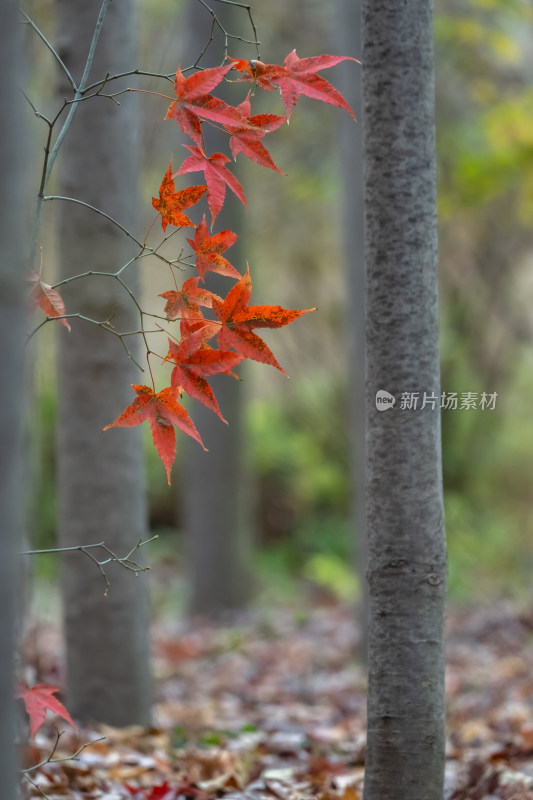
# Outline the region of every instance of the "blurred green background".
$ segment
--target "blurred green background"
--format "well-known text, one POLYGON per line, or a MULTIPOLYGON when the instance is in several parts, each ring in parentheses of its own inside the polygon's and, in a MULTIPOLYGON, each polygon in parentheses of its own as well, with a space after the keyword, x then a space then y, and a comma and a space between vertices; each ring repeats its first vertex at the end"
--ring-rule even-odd
MULTIPOLYGON (((444 410, 442 422, 446 519, 450 554, 450 600, 471 603, 499 597, 530 598, 533 563, 532 479, 533 475, 533 317, 533 12, 528 0, 442 0, 436 4, 435 36, 440 238, 442 389, 447 392, 498 392, 495 410, 444 410)), ((263 301, 296 308, 320 307, 315 315, 268 340, 292 380, 288 381, 269 367, 254 365, 247 372, 246 442, 254 479, 257 569, 263 584, 289 591, 294 578, 302 578, 346 600, 358 591, 351 564, 354 537, 349 517, 350 495, 348 436, 347 320, 346 277, 341 254, 340 205, 342 165, 338 157, 339 111, 302 98, 288 128, 271 137, 271 153, 287 179, 246 162, 240 175, 248 200, 246 243, 256 290, 263 301)), ((28 436, 31 443, 31 531, 33 547, 52 546, 55 540, 55 429, 54 326, 45 326, 34 351, 34 396, 28 436)), ((271 0, 253 5, 265 62, 278 63, 294 46, 301 57, 335 51, 337 21, 328 4, 312 0, 271 0)), ((181 4, 171 0, 143 0, 141 7, 141 67, 159 72, 175 70, 187 38, 181 4)), ((181 513, 176 488, 168 489, 164 472, 145 425, 151 528, 163 534, 151 554, 154 559, 175 558, 181 513)), ((180 157, 162 121, 161 105, 142 99, 145 162, 141 165, 146 228, 153 217, 149 198, 156 192, 171 152, 180 157)), ((34 91, 44 97, 51 91, 48 56, 35 40, 30 44, 34 91)), ((54 31, 52 3, 34 3, 35 16, 46 30, 54 31)), ((261 108, 280 113, 279 99, 273 94, 258 99, 261 108)), ((232 46, 233 56, 255 57, 254 49, 232 46)), ((34 565, 42 571, 55 568, 49 559, 34 565)), ((172 474, 176 486, 183 463, 172 474)))

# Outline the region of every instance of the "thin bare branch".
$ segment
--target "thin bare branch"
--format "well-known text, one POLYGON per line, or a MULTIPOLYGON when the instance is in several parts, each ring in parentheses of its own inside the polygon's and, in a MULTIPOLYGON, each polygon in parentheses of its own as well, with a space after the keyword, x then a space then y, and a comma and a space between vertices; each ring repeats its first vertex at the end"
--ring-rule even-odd
MULTIPOLYGON (((80 98, 85 88, 93 61, 96 47, 101 31, 106 12, 111 0, 103 0, 100 10, 87 58, 84 70, 79 86, 75 92, 75 98, 80 98)), ((50 154, 46 171, 46 179, 48 179, 54 164, 63 140, 69 128, 78 105, 77 103, 73 103, 70 108, 69 113, 56 140, 52 151, 50 154)))
POLYGON ((125 72, 110 76, 106 76, 106 78, 91 84, 85 88, 83 94, 93 90, 106 84, 121 78, 137 75, 142 76, 161 78, 172 82, 174 79, 174 73, 167 74, 134 69, 125 72))
POLYGON ((50 42, 27 13, 22 9, 19 10, 27 22, 42 40, 45 45, 50 51, 65 74, 69 81, 74 92, 77 92, 77 86, 70 72, 50 42))
POLYGON ((213 39, 213 32, 216 25, 225 37, 225 55, 227 55, 229 39, 231 39, 256 46, 257 58, 260 59, 260 43, 258 40, 257 29, 253 17, 251 6, 245 3, 238 2, 238 0, 215 0, 217 2, 228 5, 239 7, 247 11, 251 27, 254 35, 254 39, 250 40, 227 31, 220 21, 217 15, 205 0, 198 0, 201 4, 212 16, 212 24, 210 37, 202 52, 196 61, 195 66, 200 61, 213 39))
POLYGON ((29 773, 34 771, 49 763, 60 763, 72 760, 79 760, 78 757, 85 749, 103 740, 107 737, 103 736, 89 742, 87 742, 80 746, 74 753, 56 758, 54 758, 60 739, 64 732, 57 730, 56 735, 56 740, 50 753, 47 758, 38 763, 27 768, 21 769, 20 772, 27 778, 29 773))
MULTIPOLYGON (((137 575, 141 572, 149 571, 150 567, 141 565, 132 558, 133 554, 143 546, 157 539, 159 535, 156 535, 147 540, 141 540, 124 556, 120 557, 115 553, 103 542, 85 545, 52 548, 41 550, 27 550, 20 553, 20 555, 32 555, 56 553, 79 551, 88 557, 98 568, 103 577, 105 584, 105 596, 107 596, 111 585, 105 571, 104 567, 113 562, 117 563, 121 566, 137 575), (100 559, 95 556, 90 551, 99 548, 107 554, 106 558, 100 559)), ((74 758, 81 750, 82 748, 69 758, 74 758)), ((44 763, 49 763, 51 758, 48 758, 44 763)))
POLYGON ((144 250, 144 245, 129 231, 115 219, 98 208, 90 204, 78 199, 64 196, 51 195, 47 195, 42 198, 45 201, 59 200, 74 203, 88 208, 109 221, 122 231, 127 237, 131 239, 140 247, 144 250))

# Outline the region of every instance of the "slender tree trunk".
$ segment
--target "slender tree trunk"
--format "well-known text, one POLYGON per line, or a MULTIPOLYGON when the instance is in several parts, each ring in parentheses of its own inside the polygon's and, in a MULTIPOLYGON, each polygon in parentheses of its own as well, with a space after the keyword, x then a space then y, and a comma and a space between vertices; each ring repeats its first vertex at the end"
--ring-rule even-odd
MULTIPOLYGON (((141 429, 102 431, 133 398, 131 384, 147 382, 127 357, 119 339, 88 323, 73 320, 72 333, 60 338, 58 439, 60 540, 63 547, 103 541, 121 556, 146 535, 145 489, 142 456, 141 429)), ((72 715, 79 720, 100 720, 117 726, 149 722, 150 713, 147 575, 136 576, 114 564, 108 570, 111 587, 106 598, 102 579, 94 565, 78 553, 64 558, 62 576, 67 654, 67 702, 72 715)), ((134 232, 137 220, 137 185, 138 155, 136 102, 133 95, 124 95, 119 109, 111 100, 97 98, 81 103, 59 158, 59 194, 77 198, 98 207, 134 232)), ((63 277, 89 270, 115 271, 135 254, 135 248, 114 225, 86 208, 70 203, 61 204, 59 242, 63 277)), ((116 330, 133 330, 140 324, 130 297, 114 279, 90 277, 61 289, 68 308, 102 321, 112 316, 116 330)), ((129 0, 118 0, 109 6, 91 75, 96 78, 133 68, 137 64, 135 4, 129 0)), ((78 81, 82 73, 101 0, 58 0, 61 56, 78 81)), ((123 274, 131 288, 136 291, 135 266, 123 274)))
POLYGON ((431 0, 364 0, 363 30, 367 304, 367 512, 369 539, 368 575, 370 598, 369 639, 368 754, 365 783, 365 800, 442 800, 444 756, 444 710, 443 695, 446 562, 441 469, 437 273, 437 240, 432 11, 431 0), (393 409, 377 410, 376 393, 382 389, 397 398, 393 409), (418 393, 418 410, 402 409, 402 393, 418 393))
POLYGON ((16 781, 14 670, 16 575, 15 553, 20 530, 20 516, 23 493, 20 464, 22 414, 24 390, 24 341, 26 317, 26 243, 23 202, 23 134, 21 120, 19 84, 22 67, 18 3, 8 0, 2 6, 2 24, 0 28, 0 59, 3 81, 0 103, 1 126, 0 132, 0 353, 0 514, 2 533, 0 537, 0 643, 0 800, 12 800, 17 796, 16 781))
MULTIPOLYGON (((347 323, 350 327, 348 338, 350 344, 349 361, 349 418, 351 457, 350 461, 351 471, 352 520, 354 531, 354 550, 361 591, 358 610, 358 619, 361 636, 359 650, 361 658, 366 661, 368 645, 367 617, 368 613, 368 595, 366 577, 366 569, 368 554, 366 530, 365 499, 365 291, 363 181, 362 71, 360 66, 347 62, 339 65, 341 92, 355 112, 357 121, 355 127, 349 115, 343 114, 340 123, 340 156, 342 168, 342 229, 349 309, 349 317, 347 323)), ((361 57, 361 0, 339 0, 337 25, 339 49, 340 54, 361 57)))
MULTIPOLYGON (((184 442, 187 466, 184 471, 183 492, 184 527, 187 538, 191 584, 190 613, 216 616, 246 607, 251 591, 249 561, 251 517, 243 450, 243 384, 227 375, 213 376, 211 384, 228 425, 224 424, 213 412, 195 402, 193 416, 209 452, 205 453, 192 440, 184 442)), ((228 193, 223 209, 216 221, 216 232, 230 228, 241 237, 226 255, 239 271, 245 271, 245 256, 242 245, 245 216, 241 203, 228 193)), ((189 26, 191 33, 189 63, 193 63, 205 45, 210 22, 209 16, 198 0, 193 0, 189 10, 189 26)), ((206 126, 205 136, 208 152, 228 152, 228 135, 214 127, 206 126)), ((228 30, 234 33, 247 18, 240 9, 220 6, 216 10, 228 30)), ((235 281, 208 272, 205 283, 210 290, 224 297, 235 281)), ((201 62, 213 66, 222 62, 222 46, 217 40, 201 62)), ((230 102, 239 102, 245 94, 241 91, 225 98, 230 102)))

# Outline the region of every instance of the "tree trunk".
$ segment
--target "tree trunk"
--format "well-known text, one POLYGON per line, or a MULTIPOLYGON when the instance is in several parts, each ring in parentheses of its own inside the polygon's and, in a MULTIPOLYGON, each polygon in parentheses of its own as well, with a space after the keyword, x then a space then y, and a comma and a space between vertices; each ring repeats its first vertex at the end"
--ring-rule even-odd
MULTIPOLYGON (((342 170, 342 231, 349 311, 348 324, 349 358, 349 413, 352 514, 356 566, 360 585, 360 597, 358 607, 358 620, 360 632, 359 656, 367 661, 368 637, 367 623, 368 609, 368 595, 366 579, 366 567, 368 558, 365 510, 365 293, 363 181, 362 67, 349 62, 339 65, 340 78, 339 87, 343 95, 355 112, 357 122, 355 126, 352 119, 344 113, 340 120, 340 155, 342 170)), ((339 49, 340 54, 361 57, 361 0, 340 0, 337 25, 339 49)))
POLYGON ((27 257, 23 201, 24 174, 22 144, 24 137, 22 131, 19 84, 22 66, 18 4, 10 0, 3 4, 0 31, 0 60, 3 78, 0 106, 2 125, 0 131, 0 249, 0 398, 0 517, 2 521, 2 533, 0 540, 0 714, 0 800, 11 800, 17 796, 15 739, 16 735, 14 689, 15 603, 17 580, 15 553, 20 537, 20 516, 23 493, 20 464, 21 446, 21 429, 24 389, 24 342, 27 305, 25 279, 27 257))
POLYGON ((366 0, 363 9, 363 29, 367 308, 367 516, 369 539, 368 577, 370 597, 369 636, 368 752, 365 783, 365 800, 411 799, 442 800, 444 756, 444 621, 446 566, 441 467, 437 271, 437 239, 432 10, 431 0, 366 0), (378 411, 376 393, 382 389, 397 398, 394 407, 378 411), (419 393, 417 410, 402 407, 402 393, 419 393))
MULTIPOLYGON (((187 540, 191 586, 190 613, 216 616, 245 608, 251 593, 249 561, 251 517, 247 487, 248 480, 243 463, 243 384, 226 375, 212 377, 211 384, 228 425, 224 424, 212 411, 195 402, 193 416, 209 452, 205 453, 192 440, 184 442, 186 467, 183 472, 184 529, 187 540)), ((241 273, 246 269, 242 244, 245 216, 241 203, 228 192, 222 211, 217 218, 215 231, 231 228, 240 238, 226 256, 241 273)), ((191 32, 191 53, 186 63, 193 63, 205 45, 211 19, 202 6, 194 0, 189 9, 189 28, 191 32)), ((229 137, 218 128, 206 125, 205 132, 208 153, 219 152, 228 153, 229 137)), ((241 9, 221 6, 216 11, 226 28, 234 33, 241 22, 246 23, 247 18, 241 9)), ((209 272, 204 283, 213 292, 225 296, 235 281, 209 272)), ((222 45, 217 40, 200 63, 215 66, 222 62, 222 45)), ((230 96, 224 95, 227 102, 238 103, 245 96, 241 87, 230 96)))
MULTIPOLYGON (((103 541, 121 557, 146 536, 146 513, 141 428, 102 432, 133 399, 131 384, 147 382, 127 356, 119 339, 88 322, 73 320, 72 333, 60 338, 58 436, 60 545, 69 546, 103 541)), ((104 596, 104 585, 97 568, 79 553, 64 556, 62 578, 67 656, 67 702, 71 714, 81 721, 96 720, 119 726, 150 721, 150 709, 147 581, 112 563, 107 570, 111 584, 108 597, 104 596)), ((134 95, 123 95, 119 109, 111 100, 96 98, 81 103, 59 158, 59 194, 80 199, 101 209, 135 232, 138 211, 137 192, 138 151, 136 102, 134 95)), ((135 246, 111 223, 87 208, 67 202, 61 204, 59 240, 62 277, 90 270, 115 271, 135 254, 135 246)), ((117 331, 138 329, 139 317, 126 291, 114 279, 90 277, 61 288, 68 309, 101 321, 111 317, 117 331)), ((130 0, 120 0, 109 6, 91 75, 95 79, 132 68, 137 64, 135 6, 130 0)), ((59 53, 77 80, 81 77, 101 0, 58 0, 60 35, 59 53)), ((131 289, 137 292, 136 264, 123 274, 131 289)))

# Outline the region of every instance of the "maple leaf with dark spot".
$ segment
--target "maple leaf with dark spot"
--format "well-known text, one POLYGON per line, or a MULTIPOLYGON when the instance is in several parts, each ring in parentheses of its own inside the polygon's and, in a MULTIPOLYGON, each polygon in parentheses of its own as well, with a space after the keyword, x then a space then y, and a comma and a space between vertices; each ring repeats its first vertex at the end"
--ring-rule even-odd
POLYGON ((58 688, 42 683, 29 687, 25 683, 21 682, 17 686, 16 697, 22 699, 30 719, 30 733, 33 738, 44 721, 47 713, 49 711, 59 716, 75 728, 77 728, 64 705, 56 698, 53 695, 59 691, 58 688))
POLYGON ((177 344, 169 339, 169 350, 165 360, 175 364, 171 378, 172 386, 180 387, 192 397, 216 413, 222 421, 227 422, 222 414, 212 389, 206 380, 206 376, 230 372, 236 377, 232 371, 245 357, 237 352, 214 349, 205 343, 202 328, 200 330, 184 338, 177 344))
POLYGON ((268 65, 256 60, 247 63, 243 60, 234 60, 234 66, 243 76, 241 80, 253 81, 266 90, 273 90, 276 86, 280 89, 284 105, 288 116, 292 113, 298 99, 301 94, 346 109, 355 119, 353 111, 340 92, 321 76, 316 73, 323 69, 332 67, 345 60, 358 61, 354 58, 345 56, 323 55, 301 59, 297 55, 295 49, 285 57, 283 67, 276 65, 268 65))
POLYGON ((204 319, 200 306, 212 308, 212 297, 221 298, 206 289, 198 287, 199 276, 185 280, 180 291, 174 290, 164 292, 158 295, 166 300, 164 311, 169 321, 178 318, 185 319, 204 319))
POLYGON ((243 120, 240 125, 228 124, 224 126, 227 132, 231 135, 230 146, 234 160, 240 151, 246 156, 260 165, 274 170, 285 175, 274 163, 269 152, 260 139, 269 133, 279 128, 283 123, 287 121, 287 117, 273 114, 262 114, 250 116, 251 107, 249 96, 236 108, 243 113, 243 120))
POLYGON ((174 425, 193 438, 206 450, 200 436, 193 422, 184 408, 178 401, 179 392, 176 387, 168 387, 156 394, 152 388, 142 385, 131 385, 138 396, 119 416, 114 422, 102 429, 107 430, 113 427, 129 427, 141 424, 145 419, 149 421, 154 444, 165 467, 167 474, 168 483, 170 486, 170 474, 175 455, 175 436, 174 425))
POLYGON ((277 80, 287 74, 281 65, 267 64, 257 59, 248 60, 242 59, 234 59, 229 56, 227 56, 236 70, 242 74, 241 81, 252 81, 262 88, 272 92, 277 85, 277 80))
POLYGON ((204 214, 202 221, 196 228, 194 239, 187 238, 188 242, 196 253, 196 267, 203 281, 207 270, 234 278, 239 279, 241 275, 226 258, 220 255, 237 241, 238 236, 229 229, 210 236, 204 214))
POLYGON ((209 157, 197 146, 183 145, 191 152, 191 156, 187 157, 176 174, 184 174, 199 171, 204 171, 208 194, 208 202, 212 217, 212 224, 221 209, 225 198, 226 184, 242 202, 246 206, 246 199, 241 185, 235 176, 229 171, 225 165, 230 159, 222 153, 215 153, 209 157))
POLYGON ((222 324, 217 339, 219 347, 224 348, 232 347, 243 356, 262 363, 270 364, 286 374, 265 342, 253 332, 253 328, 278 328, 288 324, 300 316, 316 309, 296 310, 288 310, 279 306, 265 305, 251 306, 247 305, 251 295, 252 285, 248 268, 246 274, 231 289, 223 302, 213 300, 213 309, 222 324))
POLYGON ((214 97, 208 93, 222 81, 227 72, 232 68, 232 64, 207 69, 196 72, 185 79, 179 66, 177 70, 174 83, 177 99, 170 104, 165 119, 174 117, 185 134, 191 137, 196 144, 200 146, 202 142, 202 134, 200 118, 223 124, 239 121, 240 115, 239 111, 219 98, 214 97))
MULTIPOLYGON (((64 303, 58 291, 42 281, 37 273, 33 272, 29 277, 30 282, 33 284, 30 296, 31 309, 38 307, 50 318, 62 317, 66 313, 64 303)), ((70 331, 71 327, 67 319, 61 318, 58 321, 70 331)))
POLYGON ((152 204, 155 209, 160 212, 163 231, 165 231, 168 224, 178 227, 195 227, 194 223, 181 211, 191 206, 198 202, 205 192, 207 187, 204 185, 197 185, 176 192, 171 169, 171 165, 169 165, 161 184, 159 191, 159 198, 152 198, 152 204))

